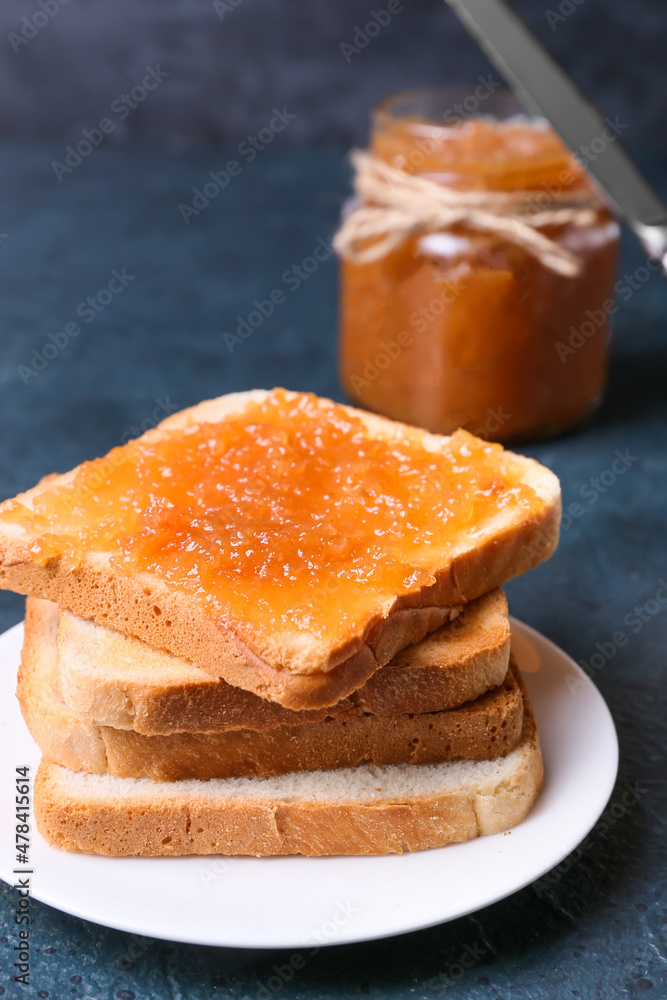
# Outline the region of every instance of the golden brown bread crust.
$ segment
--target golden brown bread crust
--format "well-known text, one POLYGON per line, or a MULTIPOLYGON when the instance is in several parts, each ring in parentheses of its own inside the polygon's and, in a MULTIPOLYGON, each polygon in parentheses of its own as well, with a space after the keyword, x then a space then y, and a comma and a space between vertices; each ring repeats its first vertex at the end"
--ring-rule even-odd
POLYGON ((148 736, 177 732, 221 731, 234 728, 266 729, 370 712, 379 715, 446 711, 472 700, 503 682, 509 661, 510 632, 505 595, 500 588, 466 605, 459 617, 426 637, 421 643, 406 648, 349 697, 326 709, 295 712, 219 680, 192 664, 111 629, 60 610, 55 604, 28 597, 26 605, 25 644, 58 629, 58 666, 61 694, 66 704, 83 719, 117 729, 131 729, 148 736))
MULTIPOLYGON (((155 647, 192 661, 216 678, 297 711, 329 707, 347 696, 363 684, 386 661, 378 662, 372 652, 373 637, 345 662, 329 673, 298 675, 273 668, 200 611, 184 594, 172 592, 156 577, 115 577, 108 567, 97 567, 84 563, 71 573, 61 572, 59 564, 44 567, 24 562, 20 567, 0 568, 0 586, 51 601, 75 613, 127 633, 155 647), (148 601, 150 620, 143 617, 148 601)), ((406 645, 418 642, 429 632, 455 617, 460 609, 427 607, 419 609, 403 609, 387 620, 386 635, 378 625, 375 636, 382 642, 383 656, 391 656, 406 645)))
MULTIPOLYGON (((554 526, 523 524, 514 541, 515 571, 510 570, 509 557, 502 544, 488 546, 489 570, 484 572, 483 553, 471 555, 467 563, 461 558, 451 567, 449 586, 452 606, 397 609, 371 631, 366 645, 331 672, 299 676, 271 666, 227 634, 188 600, 186 595, 172 592, 156 578, 115 577, 109 567, 84 564, 72 572, 65 572, 58 563, 43 567, 31 562, 0 566, 0 587, 49 600, 75 613, 135 636, 153 646, 192 661, 215 677, 294 710, 327 708, 352 693, 405 646, 419 642, 424 636, 455 616, 465 596, 470 601, 532 566, 552 553, 557 539, 560 508, 550 518, 554 526), (524 565, 526 548, 539 553, 524 565), (377 660, 372 649, 377 644, 383 653, 377 660)), ((446 581, 440 581, 438 588, 444 590, 446 581)))
POLYGON ((384 667, 373 674, 362 688, 351 697, 367 711, 377 715, 445 711, 472 700, 499 683, 509 662, 510 650, 510 629, 506 596, 501 587, 465 605, 460 615, 450 623, 429 634, 419 643, 403 649, 384 667))
POLYGON ((43 613, 44 605, 33 607, 24 645, 17 693, 25 722, 46 759, 74 769, 125 777, 149 777, 156 781, 262 776, 306 770, 322 770, 354 766, 359 764, 434 763, 458 757, 480 760, 510 753, 519 741, 523 718, 523 702, 515 674, 510 670, 503 685, 450 712, 394 716, 352 715, 320 722, 309 722, 258 731, 239 729, 210 733, 175 733, 164 736, 144 736, 132 730, 119 730, 82 721, 64 705, 58 687, 58 648, 51 621, 43 613))
MULTIPOLYGON (((100 728, 106 751, 106 771, 120 777, 149 777, 156 781, 263 776, 300 771, 312 771, 351 767, 364 763, 377 765, 435 763, 461 757, 472 760, 484 760, 510 753, 520 740, 524 702, 511 670, 504 684, 473 702, 447 712, 397 716, 364 715, 293 726, 281 726, 265 731, 234 730, 210 734, 176 733, 169 736, 142 736, 132 731, 100 728)), ((82 761, 77 769, 89 770, 82 761)))
MULTIPOLYGON (((314 642, 295 650, 282 645, 279 637, 265 636, 261 647, 253 648, 211 618, 185 593, 173 591, 158 578, 146 575, 123 577, 113 571, 104 553, 89 555, 77 566, 69 566, 64 559, 55 559, 43 567, 32 561, 31 537, 24 537, 18 525, 0 523, 0 587, 50 600, 69 610, 135 636, 153 646, 191 660, 214 676, 295 710, 331 706, 352 692, 405 646, 414 643, 452 617, 451 609, 484 594, 549 557, 557 545, 560 516, 560 491, 555 476, 533 461, 521 458, 525 479, 540 495, 540 503, 533 513, 485 526, 488 533, 468 540, 444 564, 434 568, 432 585, 407 595, 388 595, 381 612, 367 622, 362 634, 342 635, 324 651, 314 642)), ((263 393, 249 393, 209 401, 175 415, 144 436, 149 441, 169 427, 183 426, 204 419, 218 419, 263 393)), ((364 419, 371 433, 394 436, 403 432, 403 425, 349 408, 364 419)), ((29 504, 34 490, 18 498, 29 504)), ((437 440, 424 432, 424 441, 437 440)), ((405 433, 414 435, 414 429, 404 427, 405 433)))
MULTIPOLYGON (((539 741, 527 699, 521 743, 511 755, 493 762, 446 762, 434 768, 416 766, 410 770, 414 777, 414 787, 392 792, 392 768, 380 768, 373 774, 373 793, 317 794, 329 775, 320 773, 314 786, 310 774, 298 775, 290 784, 285 795, 271 783, 281 779, 252 779, 253 794, 246 794, 234 783, 198 782, 157 784, 93 775, 80 775, 44 760, 39 766, 34 783, 34 811, 38 829, 49 843, 67 850, 112 856, 239 855, 378 855, 438 847, 509 829, 526 817, 542 786, 543 770, 539 741), (433 777, 423 779, 424 772, 444 775, 440 787, 433 789, 433 777)), ((355 770, 337 772, 346 777, 354 782, 355 770)))

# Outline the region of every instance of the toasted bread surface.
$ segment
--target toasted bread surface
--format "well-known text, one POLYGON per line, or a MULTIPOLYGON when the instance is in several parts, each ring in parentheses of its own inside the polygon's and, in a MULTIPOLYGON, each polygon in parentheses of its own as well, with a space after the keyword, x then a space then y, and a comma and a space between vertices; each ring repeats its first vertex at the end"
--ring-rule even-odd
POLYGON ((510 629, 506 596, 501 587, 465 604, 460 615, 451 622, 428 635, 418 643, 405 647, 384 667, 373 674, 362 688, 352 696, 367 711, 377 715, 445 711, 472 700, 501 683, 510 657, 510 629))
POLYGON ((34 598, 27 599, 26 643, 34 630, 48 635, 48 629, 58 628, 58 668, 61 693, 66 704, 82 719, 117 729, 132 729, 145 735, 162 735, 174 732, 222 731, 228 729, 266 729, 370 712, 378 716, 443 711, 458 707, 502 683, 508 668, 510 633, 506 598, 500 588, 466 605, 459 617, 397 655, 391 663, 377 671, 360 689, 334 706, 325 709, 296 712, 214 678, 199 667, 117 631, 59 609, 57 605, 34 598))
POLYGON ((67 850, 112 856, 203 855, 379 855, 432 848, 504 831, 522 821, 531 809, 543 782, 543 768, 539 740, 527 698, 521 742, 508 756, 487 761, 447 761, 441 764, 366 766, 330 771, 300 772, 269 778, 245 778, 165 783, 77 772, 43 759, 35 776, 34 807, 38 829, 50 844, 67 850))
MULTIPOLYGON (((530 489, 536 500, 529 510, 499 509, 481 523, 472 524, 444 549, 436 546, 421 556, 420 572, 429 582, 413 583, 406 567, 406 583, 397 591, 387 591, 359 625, 342 624, 324 643, 307 633, 272 629, 267 634, 248 635, 210 615, 191 594, 173 587, 156 573, 120 573, 107 552, 90 551, 77 560, 56 556, 42 563, 34 556, 38 537, 16 515, 17 510, 31 511, 42 490, 73 484, 77 470, 41 485, 0 506, 0 586, 52 601, 84 617, 91 618, 193 662, 216 677, 296 710, 331 706, 355 690, 405 646, 414 643, 455 616, 457 608, 546 559, 556 547, 560 517, 560 490, 556 476, 534 461, 504 452, 502 461, 510 463, 521 484, 530 489)), ((206 422, 221 423, 254 402, 265 400, 268 393, 257 391, 214 399, 172 416, 140 439, 148 445, 170 432, 206 422)), ((449 440, 348 407, 339 409, 364 423, 368 437, 393 447, 408 439, 433 457, 434 469, 449 440)), ((317 404, 324 408, 335 405, 323 399, 317 404)))
POLYGON ((502 685, 452 711, 417 715, 375 716, 366 713, 259 730, 236 729, 205 733, 175 733, 155 737, 93 724, 76 716, 62 701, 58 684, 58 645, 49 617, 50 606, 35 601, 31 610, 33 619, 26 632, 18 688, 19 701, 27 725, 47 760, 75 769, 126 777, 147 777, 160 781, 273 775, 293 771, 348 767, 363 763, 430 763, 458 757, 485 759, 511 752, 520 738, 523 719, 523 701, 515 674, 511 669, 502 685))

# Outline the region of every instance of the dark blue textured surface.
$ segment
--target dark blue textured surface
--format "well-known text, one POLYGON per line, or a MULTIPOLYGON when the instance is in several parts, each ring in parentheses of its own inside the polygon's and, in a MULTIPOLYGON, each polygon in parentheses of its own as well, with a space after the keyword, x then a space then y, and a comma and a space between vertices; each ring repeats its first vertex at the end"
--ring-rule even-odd
MULTIPOLYGON (((280 139, 291 146, 321 142, 359 143, 366 133, 369 107, 389 93, 416 87, 476 82, 478 74, 488 74, 492 68, 443 0, 399 0, 391 5, 396 14, 388 17, 386 0, 307 0, 157 0, 69 0, 48 19, 34 2, 4 0, 0 6, 0 38, 4 52, 0 64, 0 135, 23 141, 51 141, 61 147, 81 139, 81 129, 94 127, 119 97, 141 83, 147 67, 159 65, 168 77, 120 121, 104 143, 113 146, 139 140, 175 150, 217 142, 236 144, 268 123, 274 106, 287 106, 297 117, 280 139), (24 21, 34 18, 46 23, 37 31, 24 21), (34 35, 28 40, 17 37, 21 31, 34 35)), ((664 110, 664 85, 666 78, 667 11, 663 0, 513 0, 516 9, 597 107, 629 124, 625 139, 635 147, 667 149, 664 110)), ((40 0, 52 10, 59 0, 40 0)))
MULTIPOLYGON (((4 886, 0 997, 93 998, 97 1000, 240 997, 382 997, 605 998, 667 995, 663 903, 665 892, 665 670, 667 666, 667 604, 636 630, 623 619, 653 597, 667 573, 667 342, 664 317, 667 287, 655 276, 624 304, 617 318, 610 386, 602 411, 590 426, 563 439, 527 449, 561 475, 566 503, 580 502, 583 513, 564 530, 559 551, 549 563, 507 587, 513 613, 538 628, 577 658, 590 662, 598 643, 613 653, 593 675, 611 708, 621 737, 621 770, 613 814, 551 877, 469 918, 390 941, 323 950, 281 986, 272 967, 289 961, 289 953, 252 953, 139 941, 34 904, 32 983, 30 992, 9 982, 15 936, 13 891, 4 886), (627 448, 629 468, 603 491, 591 485, 627 448), (626 781, 637 788, 638 802, 626 808, 620 804, 626 781), (626 646, 609 646, 619 628, 629 633, 626 646), (458 958, 475 953, 474 966, 464 972, 458 958)), ((279 383, 341 398, 335 370, 336 265, 329 259, 293 292, 281 277, 333 231, 347 181, 341 152, 264 153, 186 227, 177 206, 229 159, 224 150, 180 160, 147 153, 97 151, 59 186, 49 168, 56 149, 9 149, 0 158, 0 298, 0 498, 30 486, 42 475, 104 452, 163 405, 179 407, 231 390, 279 383), (106 285, 114 267, 137 277, 26 386, 16 371, 76 314, 77 304, 106 285), (285 291, 287 301, 230 355, 222 336, 276 287, 285 291)), ((0 593, 0 628, 7 628, 21 617, 22 599, 0 593)), ((642 263, 640 250, 629 241, 623 270, 631 273, 642 263)))

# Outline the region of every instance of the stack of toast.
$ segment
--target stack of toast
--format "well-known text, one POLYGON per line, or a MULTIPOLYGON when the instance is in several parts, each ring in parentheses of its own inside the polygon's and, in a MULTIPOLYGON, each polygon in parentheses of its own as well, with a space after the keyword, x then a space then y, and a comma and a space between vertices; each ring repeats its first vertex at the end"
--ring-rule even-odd
POLYGON ((175 414, 137 440, 0 505, 0 586, 28 595, 18 696, 25 721, 43 755, 33 788, 37 826, 50 843, 69 850, 115 855, 249 854, 380 854, 440 846, 507 829, 526 817, 542 785, 542 762, 537 731, 520 673, 512 659, 504 582, 549 557, 557 543, 560 508, 559 482, 546 468, 460 431, 447 439, 303 393, 277 390, 235 394, 175 414))

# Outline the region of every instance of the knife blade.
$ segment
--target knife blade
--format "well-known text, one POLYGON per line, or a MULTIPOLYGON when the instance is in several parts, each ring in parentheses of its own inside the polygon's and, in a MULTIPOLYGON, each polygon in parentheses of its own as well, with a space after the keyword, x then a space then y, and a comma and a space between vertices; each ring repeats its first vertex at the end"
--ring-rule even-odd
POLYGON ((650 185, 616 138, 606 139, 610 127, 582 94, 565 71, 548 52, 506 0, 445 0, 529 112, 545 118, 586 170, 610 206, 636 233, 649 256, 661 261, 663 270, 667 275, 667 207, 650 185), (597 139, 595 155, 587 157, 586 152, 597 139))

